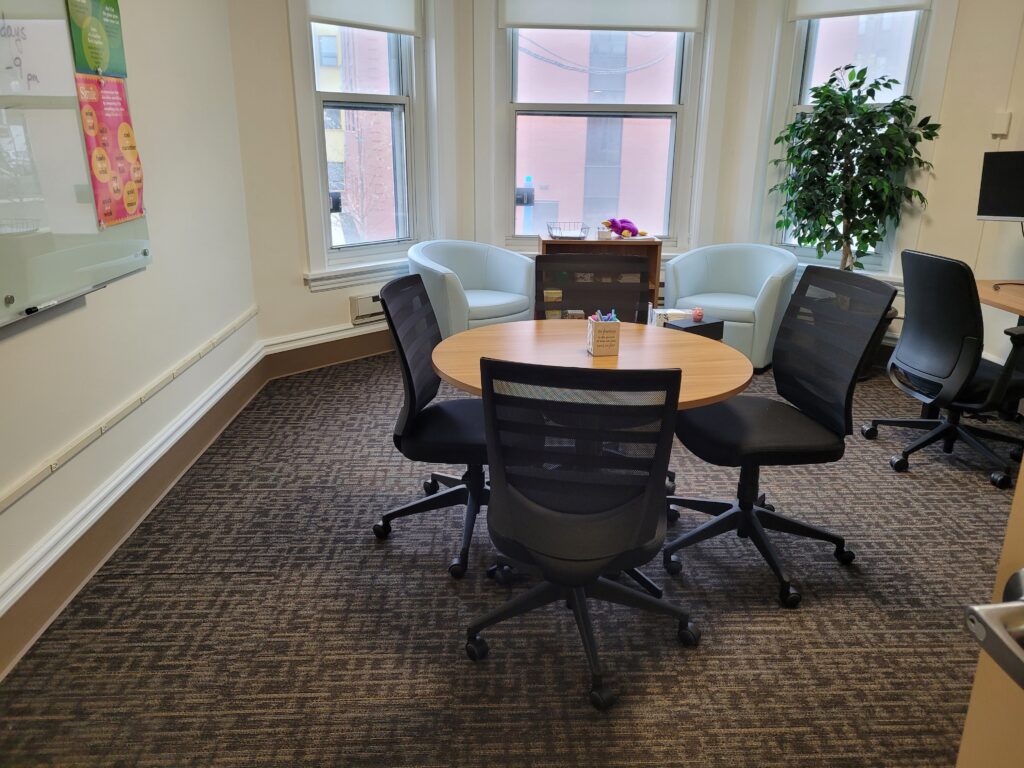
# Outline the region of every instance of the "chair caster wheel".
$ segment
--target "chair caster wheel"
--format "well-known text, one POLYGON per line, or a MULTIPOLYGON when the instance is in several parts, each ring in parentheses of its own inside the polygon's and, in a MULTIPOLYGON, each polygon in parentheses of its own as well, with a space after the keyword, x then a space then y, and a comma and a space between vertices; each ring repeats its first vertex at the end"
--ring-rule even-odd
POLYGON ((449 575, 454 579, 462 579, 466 573, 466 560, 469 558, 465 555, 461 554, 453 560, 451 565, 449 565, 449 575))
POLYGON ((876 439, 878 435, 878 428, 870 424, 866 424, 861 426, 861 433, 864 438, 868 440, 872 440, 876 439))
POLYGON ((512 566, 497 563, 488 567, 486 574, 487 578, 493 579, 498 584, 502 586, 510 586, 514 580, 516 573, 512 566))
POLYGON ((1010 476, 1003 472, 999 471, 991 472, 990 479, 991 484, 1002 491, 1010 488, 1012 484, 1010 476))
POLYGON ((671 575, 678 575, 682 570, 682 564, 679 558, 674 555, 670 555, 663 558, 663 565, 667 573, 671 575))
POLYGON ((847 549, 843 546, 838 546, 833 554, 840 564, 845 565, 849 565, 854 561, 856 556, 854 551, 847 549))
POLYGON ((764 509, 768 511, 771 512, 777 511, 774 505, 770 503, 766 503, 760 506, 764 509))
POLYGON ((790 584, 785 584, 780 588, 779 595, 780 604, 787 609, 794 609, 798 607, 802 599, 800 593, 790 584))
POLYGON ((674 496, 676 491, 676 485, 673 479, 666 478, 666 496, 674 496))
POLYGON ((695 647, 699 644, 701 637, 701 632, 699 628, 691 622, 683 623, 681 620, 677 632, 677 636, 680 643, 686 647, 695 647))
POLYGON ((485 640, 478 635, 468 638, 465 647, 466 653, 469 659, 475 662, 483 660, 488 656, 489 648, 485 640))
POLYGON ((617 701, 617 696, 607 686, 599 685, 591 688, 590 693, 590 703, 599 711, 606 711, 612 707, 617 701))
MULTIPOLYGON (((775 512, 775 507, 771 504, 766 501, 766 495, 762 493, 757 498, 754 505, 770 512, 775 512)), ((748 538, 745 534, 742 538, 748 538)))
POLYGON ((680 518, 680 513, 678 509, 669 505, 667 512, 667 521, 669 525, 675 524, 680 518))
POLYGON ((893 471, 900 473, 908 471, 909 463, 907 457, 898 455, 894 455, 890 460, 890 465, 893 471))
POLYGON ((1009 456, 1013 461, 1017 462, 1021 462, 1024 457, 1024 449, 1018 446, 1011 449, 1009 456))
POLYGON ((423 483, 423 488, 425 496, 430 496, 435 494, 439 491, 440 487, 439 483, 434 480, 428 480, 423 483))
POLYGON ((374 524, 372 529, 374 534, 379 540, 387 539, 392 529, 390 522, 382 520, 375 524, 374 524))
POLYGON ((461 579, 465 574, 467 569, 465 560, 461 555, 452 560, 448 569, 449 575, 455 579, 461 579))

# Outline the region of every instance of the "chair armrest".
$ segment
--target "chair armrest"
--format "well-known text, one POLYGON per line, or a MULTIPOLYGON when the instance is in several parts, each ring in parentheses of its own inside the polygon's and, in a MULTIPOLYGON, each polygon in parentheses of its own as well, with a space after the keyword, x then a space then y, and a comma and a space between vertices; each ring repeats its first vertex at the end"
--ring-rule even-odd
POLYGON ((420 254, 414 255, 410 252, 409 257, 410 272, 421 276, 441 331, 442 337, 446 338, 468 328, 468 301, 461 281, 455 272, 420 254))
POLYGON ((763 367, 771 362, 776 337, 792 294, 795 275, 795 268, 781 272, 777 272, 768 277, 755 299, 754 308, 754 335, 752 349, 754 356, 761 358, 754 361, 756 367, 763 367), (766 357, 760 357, 761 350, 766 357))
POLYGON ((706 257, 703 253, 686 252, 677 256, 665 264, 665 278, 664 307, 669 308, 675 308, 679 298, 701 292, 706 275, 706 257))
POLYGON ((533 259, 515 252, 492 247, 489 251, 487 258, 486 273, 486 283, 494 289, 527 296, 532 300, 536 292, 535 279, 535 263, 533 259))

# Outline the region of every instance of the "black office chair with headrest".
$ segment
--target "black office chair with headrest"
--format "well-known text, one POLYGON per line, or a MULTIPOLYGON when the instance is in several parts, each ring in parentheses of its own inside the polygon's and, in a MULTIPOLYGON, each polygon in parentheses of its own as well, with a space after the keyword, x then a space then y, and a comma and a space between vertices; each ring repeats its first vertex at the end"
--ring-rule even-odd
POLYGON ((897 387, 923 404, 922 419, 875 419, 860 428, 865 438, 876 439, 879 426, 895 426, 929 431, 890 460, 891 467, 899 473, 909 469, 909 455, 942 440, 943 452, 952 453, 956 441, 962 441, 998 468, 990 474, 991 483, 1000 488, 1010 488, 1012 473, 1010 465, 980 440, 984 438, 1016 446, 1013 456, 1019 461, 1023 440, 994 431, 961 424, 963 413, 1016 412, 1016 404, 1024 394, 1024 376, 1016 369, 1024 360, 1021 351, 1024 340, 1024 326, 1005 330, 1013 345, 1006 363, 1001 366, 982 358, 984 331, 980 302, 973 272, 965 262, 940 256, 907 250, 901 253, 905 288, 905 318, 897 346, 888 363, 889 376, 897 387), (948 416, 926 417, 928 409, 946 409, 948 416))
POLYGON ((486 657, 489 648, 479 633, 487 627, 559 600, 567 600, 576 620, 591 670, 591 703, 602 711, 614 703, 615 697, 603 676, 587 605, 588 598, 661 613, 678 620, 677 638, 685 645, 697 645, 700 634, 683 609, 602 576, 638 567, 654 558, 664 541, 666 525, 664 494, 680 380, 680 370, 619 371, 529 365, 484 359, 481 368, 491 486, 487 519, 491 539, 502 554, 525 567, 540 571, 544 582, 472 624, 467 631, 466 653, 475 661, 486 657))
POLYGON ((814 266, 807 266, 783 318, 774 348, 773 369, 777 391, 785 401, 765 397, 741 395, 711 406, 681 411, 676 420, 676 433, 684 445, 706 463, 741 468, 736 501, 721 501, 670 496, 667 502, 716 516, 711 520, 673 541, 663 550, 664 564, 669 573, 680 573, 682 565, 673 552, 735 529, 741 538, 750 537, 780 582, 779 599, 783 606, 795 609, 801 598, 783 568, 780 557, 765 532, 765 528, 834 544, 836 559, 847 565, 855 558, 840 535, 779 515, 758 491, 760 466, 817 464, 838 461, 845 452, 845 436, 852 432, 852 398, 857 374, 876 329, 892 303, 897 292, 891 286, 859 274, 814 266))
POLYGON ((398 518, 461 504, 466 504, 461 550, 449 565, 449 574, 460 579, 465 573, 475 520, 481 506, 486 505, 488 495, 483 468, 487 462, 482 402, 478 397, 433 402, 440 385, 440 379, 432 367, 431 357, 434 347, 442 340, 439 327, 420 275, 409 275, 390 282, 379 291, 384 313, 399 356, 404 388, 404 403, 394 430, 394 442, 399 451, 410 460, 435 463, 467 465, 467 472, 460 478, 434 472, 424 488, 428 496, 388 512, 372 528, 378 539, 386 539, 392 530, 391 522, 398 518))

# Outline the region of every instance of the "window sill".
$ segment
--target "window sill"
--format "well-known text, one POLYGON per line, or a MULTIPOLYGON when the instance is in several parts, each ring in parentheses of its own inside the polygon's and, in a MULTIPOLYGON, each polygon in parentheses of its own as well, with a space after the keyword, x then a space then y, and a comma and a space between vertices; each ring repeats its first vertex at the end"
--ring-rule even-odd
POLYGON ((386 258, 371 262, 359 262, 322 272, 304 274, 304 280, 310 291, 314 293, 323 291, 344 289, 366 285, 378 285, 408 273, 408 262, 404 253, 399 257, 386 258))

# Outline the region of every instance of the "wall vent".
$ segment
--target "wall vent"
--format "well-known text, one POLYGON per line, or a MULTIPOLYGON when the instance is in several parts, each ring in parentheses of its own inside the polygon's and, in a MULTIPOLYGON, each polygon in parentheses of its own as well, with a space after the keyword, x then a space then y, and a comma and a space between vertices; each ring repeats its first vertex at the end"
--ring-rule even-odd
POLYGON ((384 319, 384 313, 379 295, 365 295, 363 296, 354 296, 350 297, 350 302, 351 316, 353 325, 361 325, 378 321, 384 319))

